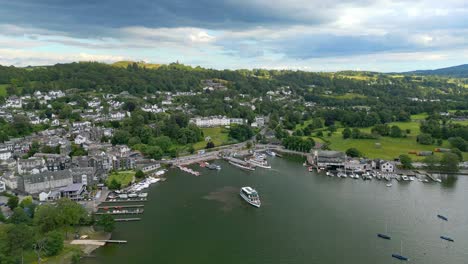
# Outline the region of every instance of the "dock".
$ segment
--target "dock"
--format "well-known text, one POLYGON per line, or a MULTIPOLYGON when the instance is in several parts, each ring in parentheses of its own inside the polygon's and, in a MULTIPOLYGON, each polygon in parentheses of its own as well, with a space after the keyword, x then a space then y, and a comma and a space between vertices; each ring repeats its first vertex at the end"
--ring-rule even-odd
POLYGON ((190 174, 197 176, 198 176, 202 173, 193 170, 189 168, 182 166, 178 166, 179 169, 190 174))
POLYGON ((104 201, 103 203, 119 203, 136 202, 146 202, 147 200, 147 198, 140 198, 138 199, 131 199, 125 200, 113 199, 104 201))
POLYGON ((438 180, 436 180, 437 178, 429 173, 425 172, 427 171, 416 170, 418 171, 414 171, 417 173, 425 176, 431 179, 431 180, 436 182, 438 180))
POLYGON ((107 243, 112 243, 123 244, 128 242, 125 240, 98 240, 82 239, 76 240, 72 240, 70 243, 70 244, 75 245, 88 245, 103 246, 107 243))
POLYGON ((114 209, 131 208, 140 208, 145 206, 143 205, 122 205, 120 206, 114 205, 112 206, 100 206, 96 208, 101 209, 114 209))
POLYGON ((104 212, 98 212, 94 214, 96 215, 128 215, 139 214, 143 214, 144 210, 145 209, 138 209, 136 210, 129 211, 127 210, 116 210, 104 212))
POLYGON ((251 164, 245 161, 232 157, 225 157, 224 159, 228 161, 229 161, 245 166, 251 166, 251 164))
POLYGON ((118 218, 113 220, 116 222, 124 222, 135 221, 139 221, 142 219, 140 218, 118 218))

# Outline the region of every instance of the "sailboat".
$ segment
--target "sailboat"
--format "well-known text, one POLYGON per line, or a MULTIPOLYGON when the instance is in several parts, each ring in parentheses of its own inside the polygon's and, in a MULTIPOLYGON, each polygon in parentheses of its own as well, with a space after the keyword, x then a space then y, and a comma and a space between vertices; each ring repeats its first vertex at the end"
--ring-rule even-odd
POLYGON ((378 232, 377 236, 383 239, 390 240, 391 240, 391 237, 389 235, 385 235, 387 234, 387 223, 385 223, 385 234, 379 233, 378 232))
POLYGON ((401 254, 392 254, 392 257, 398 259, 402 261, 409 261, 409 258, 402 255, 401 255, 403 251, 402 248, 403 248, 402 245, 402 240, 401 243, 401 251, 400 249, 401 254))

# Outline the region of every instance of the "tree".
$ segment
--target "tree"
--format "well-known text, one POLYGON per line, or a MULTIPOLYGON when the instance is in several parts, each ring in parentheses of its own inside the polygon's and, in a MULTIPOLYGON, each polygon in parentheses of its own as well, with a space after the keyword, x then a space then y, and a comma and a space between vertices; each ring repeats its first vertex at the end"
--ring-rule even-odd
POLYGON ((20 224, 16 225, 11 225, 7 230, 7 246, 10 254, 15 255, 21 255, 21 263, 23 263, 23 256, 24 250, 31 248, 33 243, 33 232, 32 228, 25 224, 20 224))
POLYGON ((424 133, 423 134, 419 134, 417 137, 417 142, 420 144, 427 145, 431 145, 433 141, 432 136, 430 134, 424 133))
POLYGON ((7 202, 7 206, 12 210, 16 208, 17 207, 19 202, 19 198, 17 196, 13 195, 9 197, 7 202))
POLYGON ((342 133, 343 137, 343 139, 347 139, 351 137, 351 130, 349 128, 345 128, 342 133))
POLYGON ((360 157, 362 154, 361 153, 358 149, 354 148, 350 148, 346 150, 346 155, 352 157, 360 157))
POLYGON ((115 228, 115 223, 114 218, 110 215, 102 215, 98 221, 97 220, 97 225, 101 227, 102 227, 105 232, 112 232, 115 228))
POLYGON ((29 207, 33 202, 32 196, 26 196, 19 204, 20 207, 25 208, 29 207))
POLYGON ((13 211, 13 213, 11 216, 8 220, 10 223, 15 224, 27 224, 31 222, 31 218, 25 213, 24 209, 20 207, 16 207, 13 211))
POLYGON ((117 179, 112 179, 108 184, 108 188, 112 190, 119 190, 121 187, 121 183, 116 180, 117 179))
POLYGON ((390 135, 389 133, 390 137, 392 137, 397 138, 402 137, 402 132, 400 128, 398 126, 394 125, 395 126, 392 126, 390 130, 390 135))
POLYGON ((412 158, 405 154, 403 154, 399 156, 400 161, 402 165, 402 168, 407 169, 411 169, 413 168, 412 163, 412 158))
POLYGON ((64 246, 64 240, 63 235, 61 232, 57 231, 52 231, 48 233, 47 232, 45 242, 44 249, 46 256, 54 256, 61 252, 64 246))
POLYGON ((67 236, 68 228, 73 227, 80 223, 81 220, 87 216, 86 210, 79 204, 66 198, 63 198, 57 201, 57 209, 60 213, 58 215, 60 224, 61 222, 65 228, 67 236))
POLYGON ((145 178, 145 175, 143 171, 141 170, 137 170, 135 174, 135 176, 137 179, 141 179, 145 178))
POLYGON ((430 170, 436 170, 439 163, 439 159, 436 156, 432 155, 431 156, 427 156, 423 161, 423 163, 425 163, 427 169, 430 170))
POLYGON ((211 141, 207 142, 207 143, 205 148, 208 149, 216 147, 215 146, 215 144, 211 141))
POLYGON ((454 148, 450 150, 452 151, 451 152, 456 155, 457 155, 461 163, 462 161, 463 163, 463 154, 459 149, 455 148, 454 148))
POLYGON ((239 141, 245 141, 253 137, 253 132, 250 126, 246 125, 238 125, 231 127, 229 132, 229 136, 239 141))
POLYGON ((459 149, 461 151, 467 151, 467 143, 463 138, 459 137, 453 137, 448 139, 452 147, 455 148, 459 149))
POLYGON ((444 153, 441 160, 440 161, 440 167, 442 171, 449 172, 457 172, 459 169, 459 163, 460 161, 457 155, 453 153, 444 153))
POLYGON ((251 149, 252 147, 252 143, 253 142, 249 141, 246 143, 246 147, 247 149, 251 149))

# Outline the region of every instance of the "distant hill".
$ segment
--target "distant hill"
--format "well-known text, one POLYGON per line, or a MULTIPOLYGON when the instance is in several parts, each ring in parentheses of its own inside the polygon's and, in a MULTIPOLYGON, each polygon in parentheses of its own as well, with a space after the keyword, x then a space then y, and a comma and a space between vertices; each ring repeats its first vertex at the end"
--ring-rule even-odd
POLYGON ((462 65, 449 67, 432 70, 419 70, 410 72, 406 72, 406 74, 428 75, 439 75, 455 77, 460 78, 468 78, 468 64, 464 64, 462 65))
POLYGON ((142 61, 138 62, 130 61, 119 61, 112 64, 110 65, 117 67, 126 68, 127 66, 132 64, 135 63, 140 67, 144 67, 150 69, 156 69, 160 67, 161 65, 162 64, 157 64, 147 63, 142 61))

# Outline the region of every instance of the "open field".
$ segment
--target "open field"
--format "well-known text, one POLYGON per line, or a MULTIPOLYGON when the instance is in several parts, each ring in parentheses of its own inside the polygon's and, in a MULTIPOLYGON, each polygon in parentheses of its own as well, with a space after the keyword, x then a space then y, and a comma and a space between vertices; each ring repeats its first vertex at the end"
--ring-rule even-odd
MULTIPOLYGON (((393 159, 402 154, 408 154, 409 151, 434 151, 434 149, 439 147, 450 148, 448 141, 444 140, 442 146, 432 145, 421 145, 416 142, 416 138, 420 131, 418 122, 395 122, 388 125, 390 126, 397 125, 403 130, 410 129, 411 133, 405 138, 401 138, 381 137, 378 139, 343 139, 341 134, 344 128, 341 128, 330 137, 325 136, 324 138, 330 141, 330 148, 334 150, 346 151, 349 148, 354 147, 361 151, 366 157, 372 158, 393 159), (380 147, 376 147, 376 143, 380 143, 380 147)), ((422 160, 424 157, 414 155, 410 154, 413 160, 422 160)), ((360 129, 361 131, 370 133, 371 127, 360 129)), ((468 153, 464 152, 464 160, 468 160, 468 153)))
MULTIPOLYGON (((228 132, 225 128, 219 127, 215 127, 213 128, 203 128, 202 130, 205 138, 209 136, 210 138, 211 136, 211 141, 216 145, 214 146, 219 146, 234 143, 229 141, 228 132)), ((203 140, 194 144, 195 151, 196 150, 205 149, 207 143, 203 138, 203 140)))
POLYGON ((117 171, 119 172, 114 172, 110 174, 106 181, 108 183, 109 183, 114 179, 122 185, 120 186, 128 186, 132 181, 134 177, 135 173, 134 171, 117 171))

